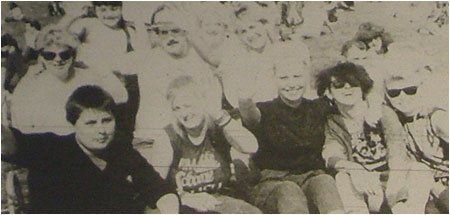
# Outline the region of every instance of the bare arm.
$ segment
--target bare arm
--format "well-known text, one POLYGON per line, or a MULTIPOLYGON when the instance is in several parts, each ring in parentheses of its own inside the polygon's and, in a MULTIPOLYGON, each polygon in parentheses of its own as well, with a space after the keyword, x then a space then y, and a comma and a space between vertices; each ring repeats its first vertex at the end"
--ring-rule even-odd
POLYGON ((258 148, 258 144, 257 140, 253 134, 245 128, 242 125, 241 121, 232 119, 231 120, 224 128, 223 126, 223 132, 225 137, 232 146, 239 151, 247 154, 254 153, 256 152, 258 148))
POLYGON ((242 118, 244 124, 246 125, 253 126, 257 124, 261 121, 261 113, 252 98, 240 98, 239 101, 239 108, 242 118))

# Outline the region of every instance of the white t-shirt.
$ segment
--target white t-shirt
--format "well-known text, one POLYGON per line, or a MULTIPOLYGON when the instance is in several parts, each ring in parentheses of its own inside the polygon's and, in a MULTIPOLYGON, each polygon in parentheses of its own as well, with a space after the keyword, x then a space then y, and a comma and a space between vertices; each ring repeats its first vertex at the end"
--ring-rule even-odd
MULTIPOLYGON (((106 68, 117 60, 122 58, 127 52, 127 36, 124 30, 120 29, 112 29, 106 26, 96 18, 85 18, 75 21, 69 28, 70 31, 78 35, 85 34, 86 40, 77 48, 77 60, 81 61, 93 69, 99 69, 106 68)), ((127 28, 130 36, 129 40, 134 48, 135 44, 133 44, 136 39, 136 33, 134 29, 130 27, 127 28)))
POLYGON ((252 51, 248 51, 241 45, 234 43, 234 50, 229 49, 229 54, 226 54, 218 68, 218 69, 222 74, 223 85, 225 96, 230 104, 234 107, 238 107, 239 92, 242 90, 249 90, 256 91, 253 100, 257 102, 267 101, 277 97, 277 90, 273 78, 273 62, 267 54, 270 52, 270 45, 266 45, 263 53, 259 53, 252 51), (253 89, 249 89, 250 86, 253 89))
POLYGON ((65 135, 73 132, 72 126, 66 119, 65 105, 69 97, 78 87, 86 85, 97 85, 112 95, 116 103, 125 103, 128 99, 128 95, 124 86, 117 77, 110 73, 106 73, 102 74, 83 69, 75 69, 75 73, 73 78, 65 83, 61 81, 51 74, 42 69, 42 65, 36 65, 29 68, 28 72, 22 79, 17 86, 12 97, 11 104, 11 110, 12 126, 24 133, 38 133, 51 132, 60 135, 65 135))

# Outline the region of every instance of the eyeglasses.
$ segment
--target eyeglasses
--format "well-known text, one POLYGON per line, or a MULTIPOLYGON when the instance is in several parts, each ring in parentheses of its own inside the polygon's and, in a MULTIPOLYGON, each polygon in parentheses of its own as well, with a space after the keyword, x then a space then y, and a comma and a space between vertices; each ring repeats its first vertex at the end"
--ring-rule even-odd
POLYGON ((340 89, 344 87, 347 82, 351 87, 358 87, 361 85, 357 82, 353 81, 347 81, 349 82, 344 81, 340 81, 336 80, 331 82, 331 86, 336 89, 340 89))
POLYGON ((53 52, 42 51, 41 54, 42 57, 46 60, 50 61, 55 59, 57 54, 60 56, 61 60, 67 60, 74 56, 74 51, 71 49, 65 51, 57 53, 53 52))
POLYGON ((402 90, 406 95, 412 95, 416 94, 418 87, 416 86, 410 86, 412 87, 408 87, 401 89, 391 89, 387 91, 389 97, 393 98, 399 96, 402 90))
POLYGON ((153 31, 154 32, 158 35, 160 35, 164 36, 170 34, 175 34, 173 35, 181 34, 185 34, 186 31, 179 28, 167 29, 163 29, 156 27, 154 28, 152 28, 148 29, 148 33, 149 32, 153 31))

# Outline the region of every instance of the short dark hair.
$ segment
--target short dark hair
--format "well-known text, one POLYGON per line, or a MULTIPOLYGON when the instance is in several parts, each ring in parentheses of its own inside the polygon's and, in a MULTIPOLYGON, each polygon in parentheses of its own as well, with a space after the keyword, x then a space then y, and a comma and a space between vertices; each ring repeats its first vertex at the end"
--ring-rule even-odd
POLYGON ((364 67, 355 64, 350 62, 341 62, 335 66, 324 70, 320 72, 317 76, 316 84, 317 86, 317 92, 319 96, 323 96, 326 90, 330 88, 331 82, 331 78, 334 77, 339 80, 346 82, 352 81, 358 83, 362 90, 364 98, 371 89, 372 89, 373 85, 373 80, 369 76, 364 67))
POLYGON ((77 88, 69 98, 66 104, 66 119, 73 125, 75 125, 81 114, 84 110, 89 109, 94 109, 110 113, 114 116, 116 105, 112 96, 101 88, 97 86, 92 85, 80 86, 82 87, 77 88))
POLYGON ((92 1, 92 4, 94 7, 99 6, 122 6, 122 1, 92 1))

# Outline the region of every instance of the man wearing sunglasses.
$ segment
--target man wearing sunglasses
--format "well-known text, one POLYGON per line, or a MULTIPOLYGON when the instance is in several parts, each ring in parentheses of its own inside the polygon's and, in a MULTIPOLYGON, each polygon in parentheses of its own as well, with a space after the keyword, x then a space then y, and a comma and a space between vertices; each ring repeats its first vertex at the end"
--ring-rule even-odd
POLYGON ((210 68, 197 53, 187 38, 188 31, 180 27, 179 20, 181 20, 179 16, 173 8, 176 3, 171 4, 165 3, 157 8, 151 17, 150 22, 145 24, 149 35, 150 42, 156 41, 156 46, 152 49, 140 49, 136 51, 135 58, 128 67, 136 70, 138 76, 139 86, 146 86, 139 89, 140 99, 140 104, 136 119, 135 137, 144 138, 149 138, 148 129, 162 128, 166 125, 171 122, 171 109, 165 98, 165 93, 172 79, 180 75, 191 75, 205 88, 204 92, 212 94, 206 97, 213 103, 220 105, 221 93, 221 89, 216 77, 215 78, 210 68))
MULTIPOLYGON (((403 126, 403 130, 397 130, 399 137, 405 138, 405 157, 399 161, 407 163, 416 162, 423 165, 422 171, 430 172, 434 177, 434 181, 428 183, 423 181, 423 186, 428 186, 430 190, 431 205, 435 205, 438 211, 431 211, 434 213, 448 213, 448 179, 449 175, 448 144, 449 131, 448 122, 449 117, 447 107, 440 107, 437 100, 444 100, 449 101, 445 97, 441 97, 439 90, 429 90, 439 87, 436 81, 431 82, 432 71, 430 63, 423 60, 428 58, 408 43, 394 46, 390 51, 388 57, 392 67, 397 70, 392 72, 393 75, 385 80, 386 90, 386 98, 388 103, 396 112, 399 120, 403 126)), ((403 200, 398 196, 391 193, 387 193, 388 202, 391 204, 403 200)), ((403 182, 400 179, 398 189, 401 190, 403 182)), ((428 210, 433 207, 427 207, 428 210)))

